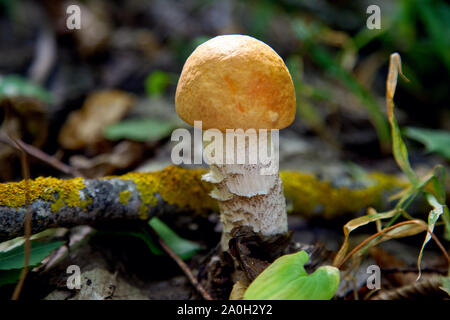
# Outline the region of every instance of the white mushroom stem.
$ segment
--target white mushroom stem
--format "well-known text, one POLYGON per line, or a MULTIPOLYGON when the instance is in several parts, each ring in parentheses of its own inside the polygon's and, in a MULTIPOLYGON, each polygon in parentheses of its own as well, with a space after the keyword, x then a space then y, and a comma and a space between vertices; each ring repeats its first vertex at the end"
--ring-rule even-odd
MULTIPOLYGON (((233 139, 237 142, 234 148, 227 150, 226 146, 232 136, 227 133, 224 143, 215 144, 214 152, 211 152, 211 142, 205 142, 205 159, 210 165, 210 172, 204 175, 203 179, 215 184, 215 188, 211 193, 212 197, 218 200, 223 228, 221 243, 223 251, 227 251, 232 229, 241 226, 248 226, 263 235, 274 235, 287 232, 287 222, 286 207, 281 180, 278 173, 278 132, 274 135, 264 133, 254 134, 253 139, 242 133, 234 133, 233 139), (245 156, 243 161, 237 162, 238 156, 245 156), (259 155, 252 160, 251 155, 255 156, 255 152, 259 155), (225 146, 222 150, 216 147, 221 145, 225 146), (219 161, 220 157, 229 161, 219 161), (265 144, 269 148, 261 149, 265 144), (258 146, 255 149, 255 139, 258 146), (264 152, 265 159, 261 156, 264 152)), ((214 135, 214 142, 218 137, 214 135)))

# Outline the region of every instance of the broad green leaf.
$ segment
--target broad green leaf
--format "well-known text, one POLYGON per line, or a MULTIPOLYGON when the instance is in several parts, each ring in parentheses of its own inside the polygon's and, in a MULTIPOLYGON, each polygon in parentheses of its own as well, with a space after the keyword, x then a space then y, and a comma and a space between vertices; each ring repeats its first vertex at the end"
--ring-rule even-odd
POLYGON ((333 297, 338 287, 340 279, 340 274, 337 268, 329 266, 324 266, 320 267, 313 273, 308 275, 304 268, 304 264, 309 260, 308 254, 304 251, 300 251, 296 253, 282 256, 276 260, 257 277, 248 287, 244 295, 244 300, 328 300, 333 297))
POLYGON ((425 145, 427 152, 437 153, 443 156, 450 161, 450 132, 444 130, 424 129, 422 128, 408 127, 404 132, 406 136, 412 139, 420 142, 425 145))
POLYGON ((11 270, 0 270, 0 286, 7 284, 9 284, 16 283, 20 278, 20 276, 22 269, 13 269, 11 270))
MULTIPOLYGON (((0 252, 0 270, 5 270, 18 269, 24 266, 25 253, 24 252, 24 244, 9 250, 0 252)), ((29 265, 33 266, 38 264, 54 250, 64 244, 64 241, 45 242, 31 241, 31 250, 29 260, 29 265)))
POLYGON ((148 118, 146 119, 135 119, 125 120, 116 124, 111 125, 106 128, 104 134, 107 139, 112 140, 127 139, 142 142, 150 140, 158 140, 169 136, 174 128, 174 123, 168 122, 148 118))
POLYGON ((16 75, 3 76, 5 77, 0 76, 0 100, 4 97, 24 96, 28 97, 32 97, 43 101, 49 103, 51 102, 52 98, 50 93, 44 89, 33 84, 26 79, 16 75))
POLYGON ((157 217, 155 217, 149 220, 149 224, 158 234, 164 241, 181 259, 186 260, 190 258, 200 249, 199 245, 191 241, 182 238, 157 217))

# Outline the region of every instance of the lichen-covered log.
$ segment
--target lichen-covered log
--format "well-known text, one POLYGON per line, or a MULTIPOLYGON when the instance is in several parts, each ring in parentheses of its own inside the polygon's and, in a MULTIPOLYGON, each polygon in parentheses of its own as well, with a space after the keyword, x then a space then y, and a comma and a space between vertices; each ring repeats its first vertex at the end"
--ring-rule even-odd
MULTIPOLYGON (((28 182, 28 195, 32 217, 33 233, 52 227, 67 227, 84 224, 97 224, 103 221, 148 219, 156 214, 161 215, 179 210, 202 214, 217 210, 217 202, 209 196, 213 186, 209 183, 201 180, 201 176, 207 172, 202 169, 187 169, 171 166, 161 171, 146 173, 130 173, 120 176, 108 177, 94 180, 78 178, 64 180, 50 177, 40 177, 28 182)), ((385 193, 392 194, 393 190, 406 186, 404 182, 394 177, 381 174, 372 174, 373 185, 356 188, 336 188, 330 182, 322 181, 309 174, 285 171, 280 173, 289 210, 294 213, 306 216, 317 215, 332 217, 341 213, 359 211, 369 206, 380 205, 385 193)), ((0 184, 0 242, 23 234, 24 220, 26 212, 26 183, 23 181, 0 184)))

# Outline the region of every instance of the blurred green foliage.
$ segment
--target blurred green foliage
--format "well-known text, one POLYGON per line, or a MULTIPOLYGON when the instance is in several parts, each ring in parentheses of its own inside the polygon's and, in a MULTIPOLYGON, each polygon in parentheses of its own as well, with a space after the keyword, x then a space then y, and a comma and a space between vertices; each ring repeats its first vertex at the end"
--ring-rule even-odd
POLYGON ((174 74, 166 72, 160 70, 156 70, 151 73, 145 80, 145 87, 146 93, 150 96, 160 96, 164 94, 166 89, 169 85, 177 82, 177 78, 174 74))
MULTIPOLYGON (((340 83, 359 100, 361 106, 365 108, 377 133, 381 145, 386 151, 390 141, 389 126, 382 111, 384 106, 379 102, 374 94, 378 89, 378 96, 385 94, 371 82, 370 88, 356 76, 355 70, 364 58, 377 54, 381 62, 374 72, 383 73, 387 66, 390 54, 397 51, 402 55, 404 68, 411 81, 400 85, 412 96, 421 98, 417 102, 431 101, 434 107, 445 108, 449 98, 448 86, 450 66, 450 5, 444 0, 403 0, 392 2, 381 3, 381 30, 369 30, 366 26, 366 8, 362 2, 346 3, 295 1, 248 1, 239 2, 238 9, 245 13, 245 17, 242 21, 243 32, 267 42, 277 44, 288 54, 285 58, 294 80, 297 92, 299 117, 297 121, 303 121, 317 132, 322 131, 317 129, 325 125, 320 113, 314 110, 315 101, 305 97, 304 90, 308 88, 308 83, 297 75, 298 61, 312 61, 318 69, 340 83), (275 25, 282 25, 285 29, 286 38, 294 36, 298 40, 290 43, 288 47, 283 47, 273 30, 275 25), (342 15, 348 15, 351 19, 338 19, 342 15)), ((334 93, 330 90, 327 94, 327 101, 332 102, 334 93)), ((416 104, 415 111, 420 107, 416 104)))
POLYGON ((427 151, 437 153, 443 156, 450 161, 450 133, 449 131, 418 128, 413 127, 409 127, 404 130, 405 135, 410 138, 420 142, 425 145, 427 151))
POLYGON ((44 102, 49 103, 53 100, 50 92, 32 83, 25 78, 15 75, 9 75, 7 76, 0 76, 0 100, 4 97, 10 97, 23 96, 28 97, 35 98, 44 102))
POLYGON ((107 127, 104 132, 105 137, 110 140, 114 140, 127 139, 140 142, 159 140, 170 135, 173 129, 176 127, 174 123, 150 118, 145 118, 141 119, 131 119, 125 120, 107 127))
POLYGON ((181 259, 186 260, 191 258, 195 253, 201 249, 199 245, 196 243, 180 237, 177 233, 176 233, 167 225, 163 221, 156 217, 149 220, 149 224, 158 234, 164 241, 181 259))

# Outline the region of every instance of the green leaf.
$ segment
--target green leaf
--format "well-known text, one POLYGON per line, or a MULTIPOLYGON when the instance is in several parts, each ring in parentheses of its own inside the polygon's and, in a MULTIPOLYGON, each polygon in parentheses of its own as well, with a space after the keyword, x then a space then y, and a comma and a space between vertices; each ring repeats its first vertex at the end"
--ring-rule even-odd
POLYGON ((190 258, 200 249, 199 245, 193 242, 180 237, 176 233, 157 217, 155 217, 149 220, 149 224, 158 234, 164 241, 181 259, 186 260, 190 258))
POLYGON ((0 286, 7 284, 12 284, 18 282, 22 269, 14 269, 10 270, 1 270, 0 273, 0 286))
POLYGON ((33 84, 26 79, 16 75, 10 75, 8 76, 0 77, 0 100, 4 97, 10 97, 21 96, 32 97, 45 102, 49 104, 52 100, 51 93, 44 89, 33 84))
POLYGON ((437 153, 443 156, 450 161, 450 132, 443 130, 425 129, 421 128, 409 127, 404 131, 405 135, 412 139, 420 142, 425 145, 427 151, 430 152, 437 153))
MULTIPOLYGON (((0 252, 0 270, 4 270, 19 269, 24 267, 24 261, 25 257, 24 250, 24 244, 20 245, 10 250, 0 252)), ((33 266, 38 264, 54 250, 64 244, 64 241, 45 242, 31 241, 31 250, 29 260, 29 266, 33 266)))
POLYGON ((309 260, 308 254, 303 250, 293 254, 285 255, 277 259, 254 280, 247 289, 244 295, 244 300, 328 300, 333 297, 338 287, 340 279, 340 274, 337 268, 329 266, 324 266, 320 267, 313 273, 308 275, 304 268, 304 264, 309 260))
POLYGON ((150 140, 158 140, 169 136, 174 128, 174 123, 168 122, 148 118, 146 119, 135 119, 125 120, 119 123, 108 126, 105 130, 104 134, 107 139, 112 140, 127 139, 142 142, 150 140))

